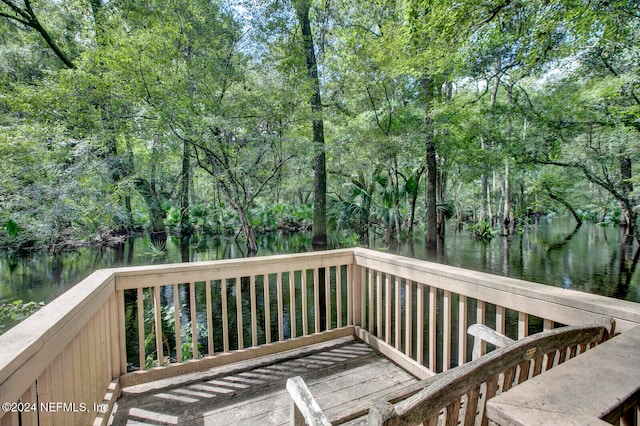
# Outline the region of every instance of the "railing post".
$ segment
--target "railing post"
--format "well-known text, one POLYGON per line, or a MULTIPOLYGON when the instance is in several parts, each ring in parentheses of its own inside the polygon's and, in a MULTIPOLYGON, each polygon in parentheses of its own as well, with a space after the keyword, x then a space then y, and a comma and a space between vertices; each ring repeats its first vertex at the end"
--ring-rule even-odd
POLYGON ((362 283, 360 267, 353 262, 349 267, 347 272, 348 280, 348 292, 351 296, 351 300, 347 301, 349 308, 349 317, 347 320, 348 324, 362 326, 362 322, 360 321, 361 311, 361 304, 362 292, 361 288, 362 283))

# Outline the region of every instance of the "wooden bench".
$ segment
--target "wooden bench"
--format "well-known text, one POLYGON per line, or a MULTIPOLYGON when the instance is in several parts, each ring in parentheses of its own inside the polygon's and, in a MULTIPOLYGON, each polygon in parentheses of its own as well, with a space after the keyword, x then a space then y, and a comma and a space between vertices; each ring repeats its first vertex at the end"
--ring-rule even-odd
MULTIPOLYGON (((614 322, 608 319, 609 326, 600 325, 570 326, 539 333, 517 341, 513 341, 492 331, 481 330, 482 339, 501 347, 488 354, 456 368, 426 379, 407 389, 400 395, 396 395, 374 402, 369 410, 368 423, 374 425, 435 424, 456 425, 474 425, 477 419, 486 425, 485 406, 488 399, 572 358, 609 338, 614 329, 614 322)), ((292 399, 291 424, 328 425, 332 424, 316 402, 301 378, 297 377, 287 380, 287 389, 292 399)), ((470 328, 469 333, 476 336, 478 331, 470 328)))

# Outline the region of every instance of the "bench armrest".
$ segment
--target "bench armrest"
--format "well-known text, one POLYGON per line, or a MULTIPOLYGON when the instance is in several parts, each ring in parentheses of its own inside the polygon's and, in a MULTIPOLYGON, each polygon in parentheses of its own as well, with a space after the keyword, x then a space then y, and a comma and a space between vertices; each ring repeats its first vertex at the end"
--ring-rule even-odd
POLYGON ((286 388, 292 400, 291 409, 291 425, 297 426, 307 424, 311 426, 330 426, 331 424, 326 416, 322 411, 305 383, 301 377, 297 376, 287 380, 286 384, 286 388))
POLYGON ((469 335, 474 336, 473 355, 474 360, 483 355, 483 342, 487 342, 500 348, 508 346, 514 343, 514 340, 504 335, 499 333, 483 324, 474 324, 468 327, 467 332, 469 335))

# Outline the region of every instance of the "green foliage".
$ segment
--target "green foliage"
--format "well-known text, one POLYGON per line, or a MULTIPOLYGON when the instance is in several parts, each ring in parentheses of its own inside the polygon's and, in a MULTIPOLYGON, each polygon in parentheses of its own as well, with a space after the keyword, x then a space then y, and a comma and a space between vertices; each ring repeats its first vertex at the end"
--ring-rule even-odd
POLYGON ((17 300, 10 303, 0 304, 0 333, 3 332, 7 324, 12 324, 12 325, 21 321, 29 316, 45 305, 45 302, 37 302, 31 301, 26 303, 21 300, 17 300))
POLYGON ((482 220, 474 224, 469 225, 469 229, 474 237, 479 240, 484 242, 488 242, 496 236, 497 230, 490 225, 487 221, 482 220))
MULTIPOLYGON (((230 236, 239 233, 307 230, 312 223, 313 161, 315 154, 309 135, 315 116, 308 106, 311 87, 292 2, 214 2, 206 1, 92 2, 71 2, 38 2, 36 13, 73 67, 66 66, 38 31, 26 31, 5 16, 0 17, 0 157, 4 163, 0 181, 0 246, 18 250, 69 248, 143 230, 181 232, 184 218, 194 233, 230 236)), ((565 208, 540 191, 545 184, 582 215, 596 220, 619 220, 623 210, 636 211, 640 122, 638 71, 640 23, 632 2, 448 2, 444 1, 310 2, 312 32, 317 44, 329 180, 329 225, 348 242, 374 233, 400 239, 414 227, 425 230, 426 191, 436 191, 441 218, 455 217, 478 226, 478 217, 512 215, 522 224, 530 212, 562 212, 565 208), (426 138, 433 139, 437 153, 436 188, 426 186, 426 138), (628 160, 632 166, 624 174, 620 164, 628 160)), ((161 248, 149 248, 161 258, 161 248)))

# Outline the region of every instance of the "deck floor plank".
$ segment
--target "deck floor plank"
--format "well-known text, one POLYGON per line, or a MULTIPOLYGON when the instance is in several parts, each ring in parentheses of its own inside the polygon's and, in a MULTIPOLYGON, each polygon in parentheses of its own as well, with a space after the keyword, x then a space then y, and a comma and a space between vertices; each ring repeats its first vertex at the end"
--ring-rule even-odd
POLYGON ((258 360, 254 363, 246 364, 239 370, 228 369, 212 370, 202 373, 200 379, 174 384, 169 382, 164 386, 150 386, 143 392, 125 389, 124 395, 117 403, 117 408, 112 420, 112 425, 168 425, 175 424, 195 426, 208 425, 288 425, 290 412, 290 399, 285 387, 287 378, 299 375, 304 379, 320 406, 329 418, 338 418, 357 410, 362 410, 378 397, 416 382, 417 379, 362 342, 351 338, 337 339, 333 344, 309 348, 303 351, 298 350, 293 358, 281 357, 271 363, 258 360))

